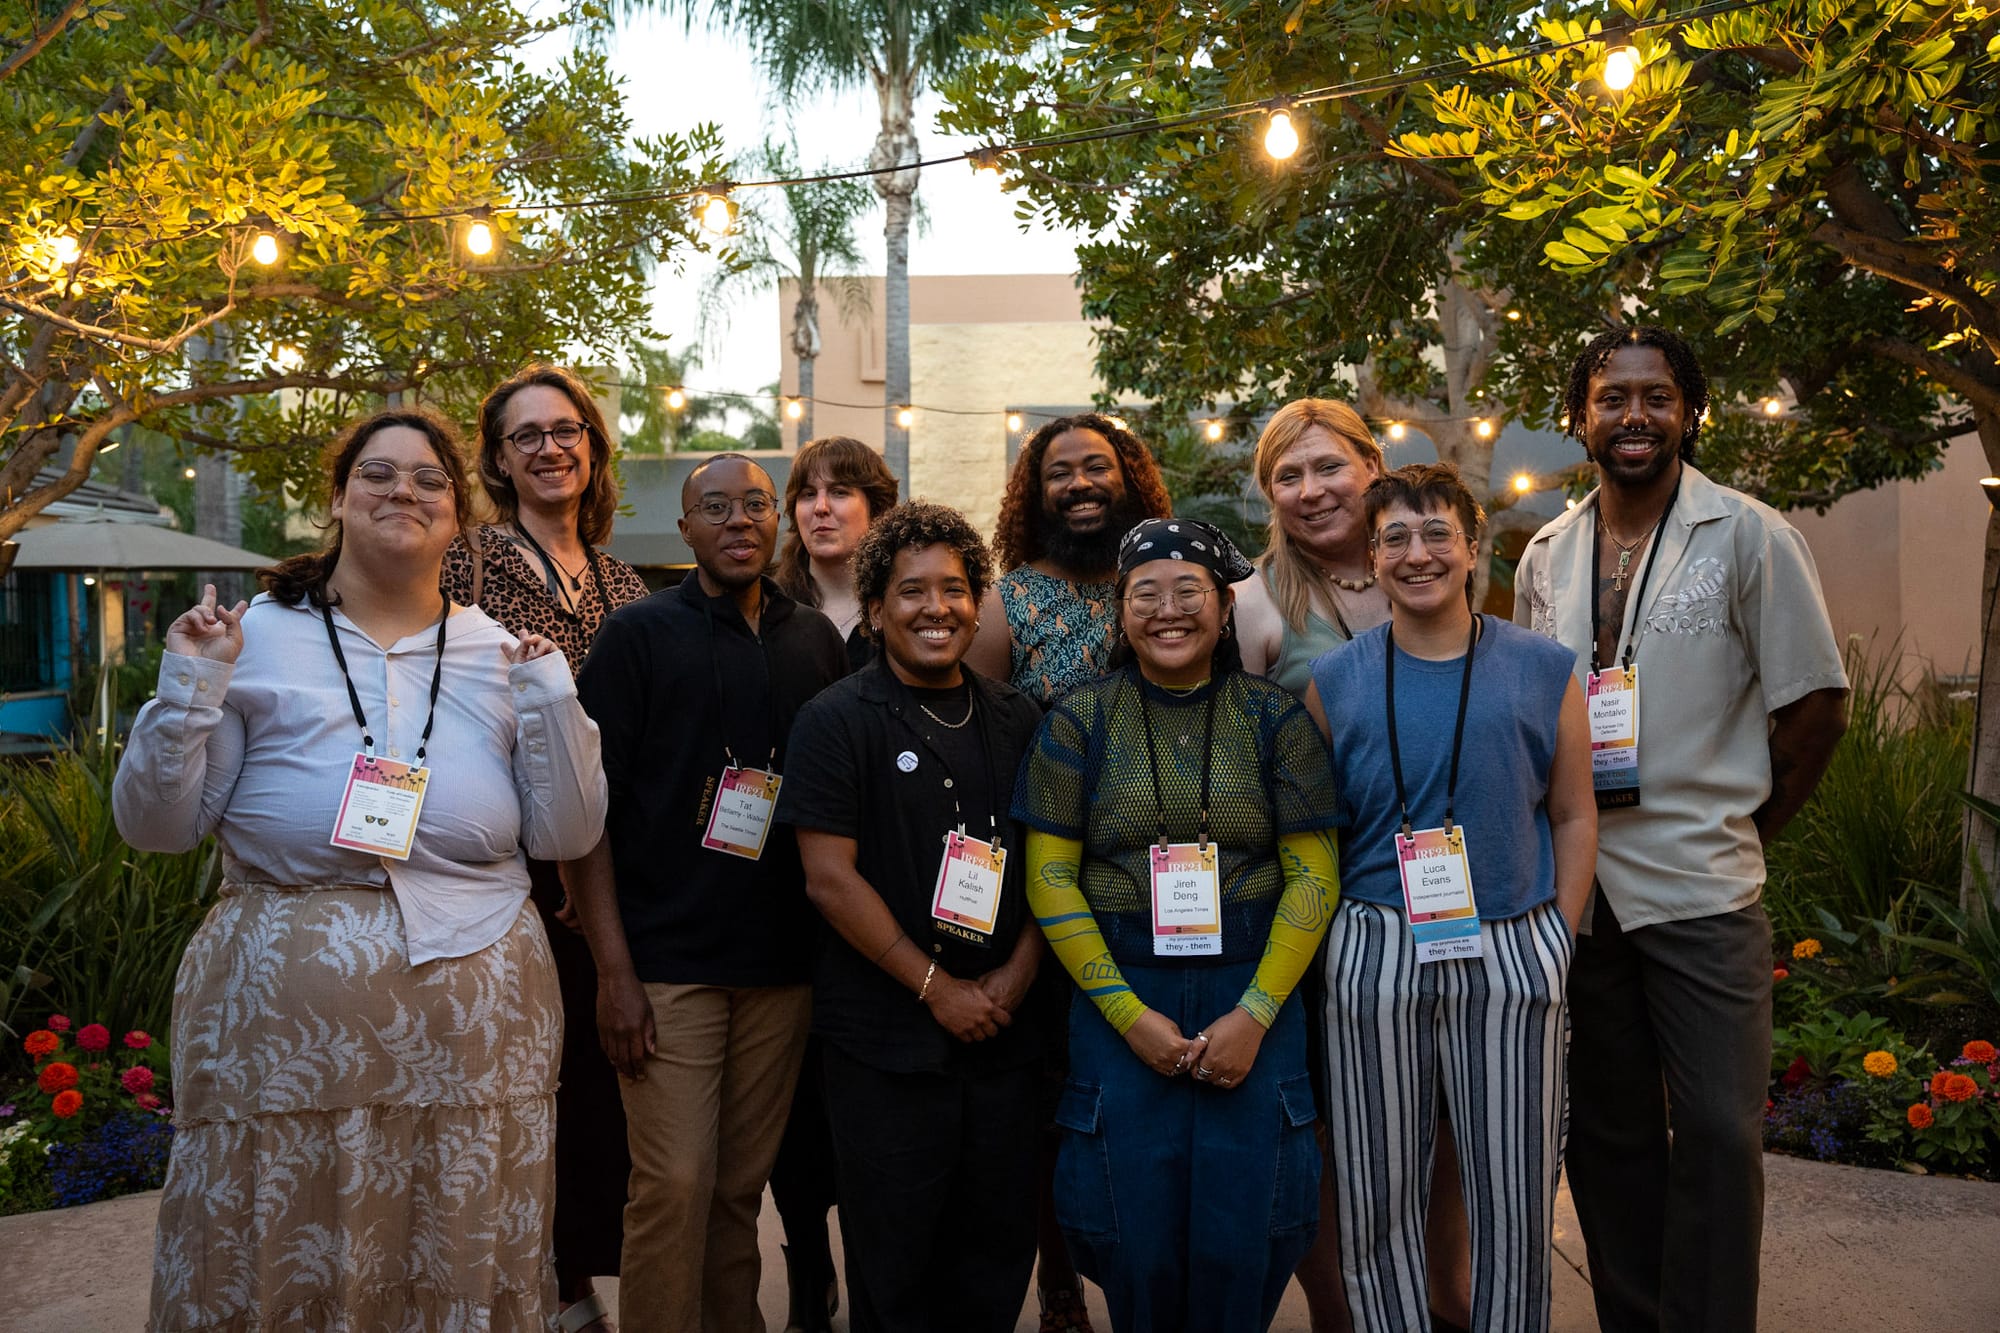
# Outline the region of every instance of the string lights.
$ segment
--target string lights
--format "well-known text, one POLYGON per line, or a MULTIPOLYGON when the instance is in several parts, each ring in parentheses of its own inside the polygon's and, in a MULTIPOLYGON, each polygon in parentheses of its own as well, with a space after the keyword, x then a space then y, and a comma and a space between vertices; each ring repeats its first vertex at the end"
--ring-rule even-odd
POLYGON ((1602 77, 1605 86, 1613 91, 1622 92, 1631 87, 1643 62, 1643 57, 1636 46, 1626 43, 1611 50, 1606 56, 1602 77))
POLYGON ((1023 417, 1017 412, 1011 412, 1007 414, 1005 424, 1009 433, 1019 433, 1023 427, 1023 417))
POLYGON ((804 414, 804 401, 797 397, 790 397, 785 402, 784 412, 787 418, 794 421, 800 420, 804 414))
POLYGON ((678 412, 684 409, 687 403, 687 396, 683 388, 675 386, 669 388, 665 395, 665 403, 670 410, 678 412))
POLYGON ((900 428, 909 429, 915 424, 915 410, 909 406, 902 406, 897 410, 896 417, 897 424, 900 428))
POLYGON ((472 220, 465 234, 465 246, 468 252, 478 258, 491 254, 495 245, 494 235, 490 221, 490 210, 483 205, 472 212, 472 220))
POLYGON ((726 236, 734 230, 740 207, 730 195, 731 186, 726 182, 696 196, 695 203, 696 216, 703 230, 714 236, 726 236))
POLYGON ((1265 150, 1270 157, 1278 161, 1288 160, 1297 152, 1300 145, 1300 138, 1291 116, 1289 103, 1281 102, 1271 112, 1263 141, 1265 150))
POLYGON ((59 266, 66 267, 76 262, 81 256, 81 247, 76 237, 68 233, 60 233, 49 239, 48 246, 54 260, 59 266))
POLYGON ((1771 417, 1782 416, 1785 410, 1784 405, 1778 398, 1768 397, 1763 400, 1761 405, 1764 415, 1771 417))
POLYGON ((269 229, 259 230, 251 248, 251 256, 258 264, 268 267, 276 264, 280 256, 279 243, 276 236, 269 229))

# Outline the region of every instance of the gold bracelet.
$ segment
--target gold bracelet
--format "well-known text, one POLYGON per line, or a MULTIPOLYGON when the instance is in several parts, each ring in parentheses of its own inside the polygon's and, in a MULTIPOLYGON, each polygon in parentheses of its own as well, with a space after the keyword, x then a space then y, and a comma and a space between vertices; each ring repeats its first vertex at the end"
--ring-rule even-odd
POLYGON ((920 1002, 925 1002, 927 998, 927 993, 937 969, 937 964, 934 960, 928 964, 926 975, 917 996, 920 1002))

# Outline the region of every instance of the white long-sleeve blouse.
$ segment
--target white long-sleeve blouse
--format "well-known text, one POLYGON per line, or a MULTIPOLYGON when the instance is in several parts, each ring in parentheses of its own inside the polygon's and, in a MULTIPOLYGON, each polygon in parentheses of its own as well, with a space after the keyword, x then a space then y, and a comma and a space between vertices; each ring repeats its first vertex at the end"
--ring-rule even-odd
MULTIPOLYGON (((163 657, 157 693, 136 719, 113 787, 114 816, 127 843, 149 851, 182 851, 217 833, 226 878, 247 884, 388 884, 401 906, 411 964, 470 954, 502 938, 522 908, 529 886, 523 853, 554 861, 580 857, 596 846, 608 803, 596 725, 584 714, 560 652, 512 666, 503 655, 517 640, 477 607, 457 609, 448 619, 435 723, 425 754, 431 772, 410 857, 401 862, 330 845, 340 802, 362 738, 320 612, 305 602, 291 608, 259 594, 243 617, 244 646, 235 665, 175 654, 163 657)), ((437 657, 434 625, 383 649, 335 608, 332 619, 379 756, 415 764, 437 657)))

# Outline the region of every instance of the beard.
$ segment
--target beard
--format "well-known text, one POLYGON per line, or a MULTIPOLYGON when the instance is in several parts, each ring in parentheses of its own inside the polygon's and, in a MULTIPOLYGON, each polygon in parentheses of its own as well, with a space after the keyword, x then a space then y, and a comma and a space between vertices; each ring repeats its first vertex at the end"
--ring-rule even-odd
POLYGON ((1670 444, 1661 437, 1620 431, 1606 437, 1600 447, 1586 446, 1586 454, 1605 479, 1624 486, 1643 486, 1664 475, 1679 457, 1680 447, 1678 440, 1670 444), (1648 458, 1634 460, 1618 456, 1614 446, 1620 439, 1643 438, 1656 444, 1656 449, 1648 458))
MULTIPOLYGON (((1125 533, 1147 516, 1137 499, 1128 492, 1117 501, 1109 503, 1103 521, 1093 530, 1078 533, 1067 521, 1067 506, 1057 511, 1043 508, 1041 543, 1044 558, 1072 574, 1085 575, 1107 573, 1116 569, 1118 547, 1125 533)), ((1075 497, 1071 503, 1108 499, 1099 492, 1075 497)))

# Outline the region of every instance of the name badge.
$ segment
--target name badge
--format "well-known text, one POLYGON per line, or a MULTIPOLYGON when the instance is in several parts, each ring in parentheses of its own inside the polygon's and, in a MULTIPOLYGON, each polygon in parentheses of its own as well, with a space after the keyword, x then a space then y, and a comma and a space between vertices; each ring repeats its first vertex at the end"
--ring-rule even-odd
POLYGON ((936 929, 981 944, 989 943, 998 915, 1006 854, 1004 849, 956 831, 945 834, 945 846, 936 885, 932 913, 936 929))
POLYGON ((1599 809, 1635 807, 1641 804, 1638 739, 1639 711, 1638 668, 1634 665, 1589 674, 1587 688, 1587 704, 1592 753, 1592 773, 1596 802, 1599 809))
POLYGON ((1153 951, 1156 956, 1220 955, 1222 945, 1216 845, 1206 844, 1153 845, 1150 850, 1153 921, 1153 951))
POLYGON ((1454 825, 1448 832, 1441 828, 1418 830, 1408 837, 1398 833, 1395 838, 1407 916, 1420 964, 1480 957, 1483 951, 1476 908, 1473 898, 1463 826, 1454 825))
POLYGON ((331 845, 400 860, 408 859, 426 790, 429 769, 356 753, 330 840, 331 845))
POLYGON ((725 767, 717 788, 710 820, 701 845, 705 848, 753 860, 759 860, 772 823, 776 800, 782 779, 777 773, 762 770, 725 767))

